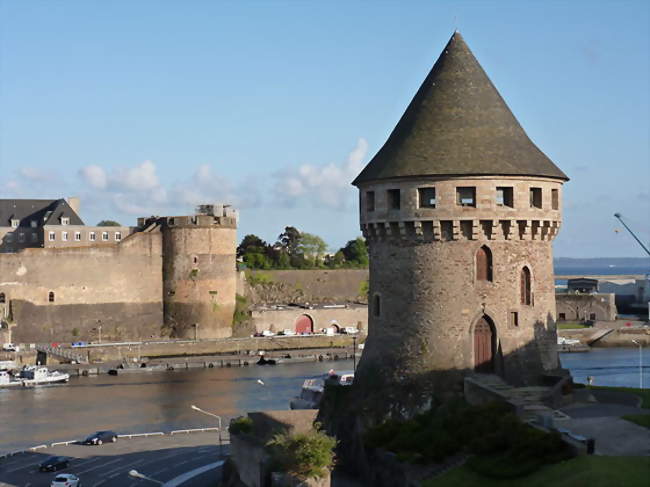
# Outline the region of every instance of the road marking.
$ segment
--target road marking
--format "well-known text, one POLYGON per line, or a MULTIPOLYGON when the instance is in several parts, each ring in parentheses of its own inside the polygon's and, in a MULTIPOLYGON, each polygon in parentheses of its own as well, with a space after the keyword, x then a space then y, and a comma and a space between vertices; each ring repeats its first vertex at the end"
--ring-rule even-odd
POLYGON ((78 472, 77 475, 89 472, 106 466, 112 464, 120 462, 124 460, 123 458, 117 458, 117 459, 104 463, 105 464, 98 465, 89 469, 83 470, 78 472))
POLYGON ((163 484, 163 487, 177 487, 181 485, 189 480, 210 470, 218 468, 224 464, 224 460, 216 462, 197 468, 178 476, 163 484))
POLYGON ((94 484, 93 487, 97 487, 105 483, 106 481, 107 483, 107 479, 103 479, 105 480, 102 480, 94 484))

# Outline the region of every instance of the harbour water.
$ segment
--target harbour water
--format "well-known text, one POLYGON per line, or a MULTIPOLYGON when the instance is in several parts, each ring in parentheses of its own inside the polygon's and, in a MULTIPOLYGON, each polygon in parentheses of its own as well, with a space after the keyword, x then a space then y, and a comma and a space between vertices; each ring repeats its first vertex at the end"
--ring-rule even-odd
MULTIPOLYGON (((297 395, 304 380, 324 373, 331 368, 338 370, 351 370, 353 365, 351 360, 321 363, 305 363, 263 367, 257 366, 166 372, 150 372, 112 376, 107 375, 73 378, 68 385, 50 386, 22 389, 0 389, 0 453, 18 450, 45 443, 82 438, 96 430, 111 429, 119 433, 136 433, 200 427, 216 426, 216 419, 197 413, 190 408, 192 404, 221 416, 225 426, 230 418, 253 410, 287 409, 289 400, 297 395)), ((589 353, 561 354, 562 365, 570 369, 577 382, 586 382, 586 376, 593 376, 595 385, 639 387, 638 349, 595 349, 589 353)), ((650 364, 644 368, 644 384, 650 385, 650 364)))

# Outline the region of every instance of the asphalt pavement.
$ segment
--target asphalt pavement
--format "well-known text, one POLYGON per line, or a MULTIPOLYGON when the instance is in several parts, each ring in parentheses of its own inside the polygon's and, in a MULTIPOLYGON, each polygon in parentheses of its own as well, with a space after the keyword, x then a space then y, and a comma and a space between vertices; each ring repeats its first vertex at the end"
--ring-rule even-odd
POLYGON ((224 458, 219 453, 227 453, 228 445, 220 452, 215 432, 196 433, 135 438, 131 439, 121 438, 116 442, 95 446, 74 444, 57 446, 17 455, 0 460, 0 487, 34 487, 49 486, 57 473, 72 473, 80 477, 83 487, 145 487, 156 485, 155 482, 129 477, 128 472, 133 469, 153 479, 171 486, 217 487, 220 476, 219 461, 224 458), (38 465, 46 458, 53 455, 70 457, 69 468, 56 472, 42 473, 38 471, 38 465))

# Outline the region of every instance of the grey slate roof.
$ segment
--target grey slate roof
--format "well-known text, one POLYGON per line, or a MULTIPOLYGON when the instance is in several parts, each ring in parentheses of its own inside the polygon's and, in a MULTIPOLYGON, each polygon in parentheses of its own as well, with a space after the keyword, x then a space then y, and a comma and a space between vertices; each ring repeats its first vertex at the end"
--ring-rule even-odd
POLYGON ((567 180, 567 176, 530 140, 458 32, 455 32, 384 145, 351 184, 357 185, 379 179, 421 176, 509 175, 518 176, 544 176, 567 180))
POLYGON ((65 199, 50 200, 40 199, 0 199, 0 226, 11 226, 11 220, 16 218, 20 220, 19 227, 31 227, 31 220, 36 220, 39 227, 45 225, 60 225, 60 217, 69 217, 69 225, 84 225, 84 223, 74 210, 70 207, 65 199))

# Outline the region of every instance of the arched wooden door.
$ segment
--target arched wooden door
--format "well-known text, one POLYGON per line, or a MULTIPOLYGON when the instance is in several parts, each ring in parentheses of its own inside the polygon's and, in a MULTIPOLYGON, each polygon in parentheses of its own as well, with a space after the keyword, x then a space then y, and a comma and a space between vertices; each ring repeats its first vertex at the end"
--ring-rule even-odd
POLYGON ((311 318, 307 315, 302 315, 298 317, 295 323, 295 330, 297 334, 309 334, 313 333, 313 322, 311 318))
POLYGON ((488 373, 494 371, 493 362, 493 346, 494 340, 492 328, 486 318, 482 317, 475 326, 474 331, 474 352, 475 370, 478 372, 488 373))

